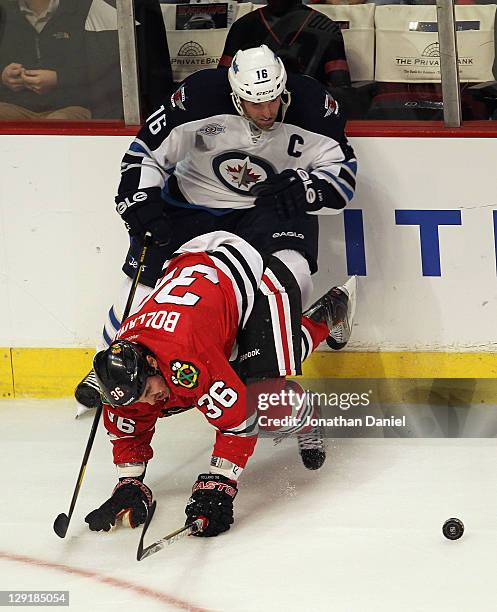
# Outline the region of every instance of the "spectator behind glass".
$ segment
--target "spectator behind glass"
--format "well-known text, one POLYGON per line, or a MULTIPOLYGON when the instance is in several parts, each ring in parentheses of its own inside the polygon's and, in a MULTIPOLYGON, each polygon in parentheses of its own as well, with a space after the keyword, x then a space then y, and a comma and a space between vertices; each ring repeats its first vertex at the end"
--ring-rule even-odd
MULTIPOLYGON (((32 119, 123 119, 121 77, 115 0, 0 0, 0 119, 9 120, 32 119)), ((136 23, 140 94, 143 117, 149 114, 172 92, 173 84, 165 28, 158 0, 134 0, 136 23)))
POLYGON ((251 12, 234 22, 229 31, 219 66, 229 66, 236 51, 264 44, 273 50, 283 61, 288 72, 305 74, 313 77, 325 85, 333 96, 345 105, 347 112, 353 104, 354 93, 351 87, 350 73, 346 57, 342 33, 338 25, 325 15, 303 4, 298 0, 268 0, 267 5, 251 12))
POLYGON ((86 69, 83 37, 84 33, 85 14, 78 10, 78 0, 2 0, 0 4, 0 119, 9 120, 61 119, 68 120, 86 120, 92 116, 88 106, 86 69))
MULTIPOLYGON (((99 119, 123 119, 122 88, 118 37, 116 0, 77 0, 86 4, 86 47, 91 95, 92 117, 99 119)), ((165 26, 158 0, 133 0, 135 15, 135 24, 140 100, 142 117, 147 117, 173 92, 173 82, 165 26)))
POLYGON ((173 81, 170 59, 165 26, 159 2, 158 0, 134 0, 135 17, 138 24, 136 29, 140 92, 142 109, 142 117, 147 117, 155 110, 168 98, 175 88, 173 81))

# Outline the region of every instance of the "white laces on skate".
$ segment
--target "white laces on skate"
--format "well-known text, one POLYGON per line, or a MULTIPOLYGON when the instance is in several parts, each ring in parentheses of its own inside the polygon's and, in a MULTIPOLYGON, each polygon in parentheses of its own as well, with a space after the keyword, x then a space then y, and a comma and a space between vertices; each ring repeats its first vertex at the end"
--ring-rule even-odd
POLYGON ((346 342, 350 335, 350 329, 347 321, 339 321, 335 323, 330 331, 330 335, 336 342, 341 343, 346 342))
POLYGON ((300 450, 312 450, 316 449, 321 450, 325 447, 324 446, 321 434, 318 428, 313 428, 309 433, 303 434, 298 434, 298 445, 300 450))
POLYGON ((83 382, 93 388, 100 392, 100 387, 99 387, 95 373, 92 369, 85 378, 83 382))

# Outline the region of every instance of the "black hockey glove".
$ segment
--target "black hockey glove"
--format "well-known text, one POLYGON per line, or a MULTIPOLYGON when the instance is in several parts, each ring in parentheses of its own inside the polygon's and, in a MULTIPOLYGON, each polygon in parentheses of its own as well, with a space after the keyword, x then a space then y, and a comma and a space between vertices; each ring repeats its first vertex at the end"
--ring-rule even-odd
POLYGON ((237 483, 219 474, 200 474, 192 489, 192 494, 187 504, 185 511, 187 518, 186 524, 200 517, 204 517, 208 519, 208 525, 203 531, 194 535, 205 537, 212 537, 228 530, 233 522, 233 501, 237 493, 237 483))
POLYGON ((134 528, 145 522, 150 507, 152 503, 152 491, 144 484, 140 480, 133 478, 122 478, 114 489, 112 496, 97 509, 88 514, 85 519, 91 531, 109 531, 111 527, 115 525, 117 518, 129 511, 129 520, 130 526, 134 528))
POLYGON ((287 169, 278 174, 269 177, 265 180, 256 184, 251 188, 250 193, 256 198, 254 204, 257 206, 274 207, 279 217, 286 220, 302 215, 309 211, 319 210, 324 204, 323 190, 321 185, 322 181, 300 168, 296 170, 287 169))
POLYGON ((170 221, 164 210, 164 203, 160 197, 160 190, 154 188, 149 191, 145 189, 126 196, 122 194, 115 198, 116 206, 116 210, 122 217, 131 236, 139 235, 143 236, 147 231, 151 233, 154 244, 158 246, 165 246, 170 242, 171 236, 171 226, 170 221))

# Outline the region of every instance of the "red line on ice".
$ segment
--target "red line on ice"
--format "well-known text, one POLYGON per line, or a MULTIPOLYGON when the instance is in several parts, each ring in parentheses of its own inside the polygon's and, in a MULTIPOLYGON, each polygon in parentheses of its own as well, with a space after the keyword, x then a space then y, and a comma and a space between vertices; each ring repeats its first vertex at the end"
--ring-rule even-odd
POLYGON ((104 575, 93 571, 57 563, 22 555, 8 553, 0 551, 0 559, 22 563, 33 566, 57 570, 66 573, 92 579, 104 584, 114 587, 130 591, 143 596, 175 607, 180 610, 187 610, 190 612, 207 612, 208 609, 197 607, 192 604, 159 591, 123 580, 104 575))

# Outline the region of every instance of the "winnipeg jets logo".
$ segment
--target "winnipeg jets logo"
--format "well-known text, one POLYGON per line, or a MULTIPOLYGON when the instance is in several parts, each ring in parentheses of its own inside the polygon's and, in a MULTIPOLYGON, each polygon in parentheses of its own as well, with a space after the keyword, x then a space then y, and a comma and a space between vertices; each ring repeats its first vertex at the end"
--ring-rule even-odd
POLYGON ((239 187, 246 187, 250 188, 251 184, 256 183, 260 179, 260 175, 254 173, 250 166, 250 161, 248 157, 247 157, 242 164, 238 164, 233 167, 227 166, 227 171, 231 176, 234 183, 239 187))
POLYGON ((263 181, 269 176, 275 174, 275 170, 269 162, 261 158, 239 151, 230 151, 214 158, 212 162, 213 171, 219 180, 230 190, 242 195, 249 195, 249 191, 252 186, 259 181, 263 181))

